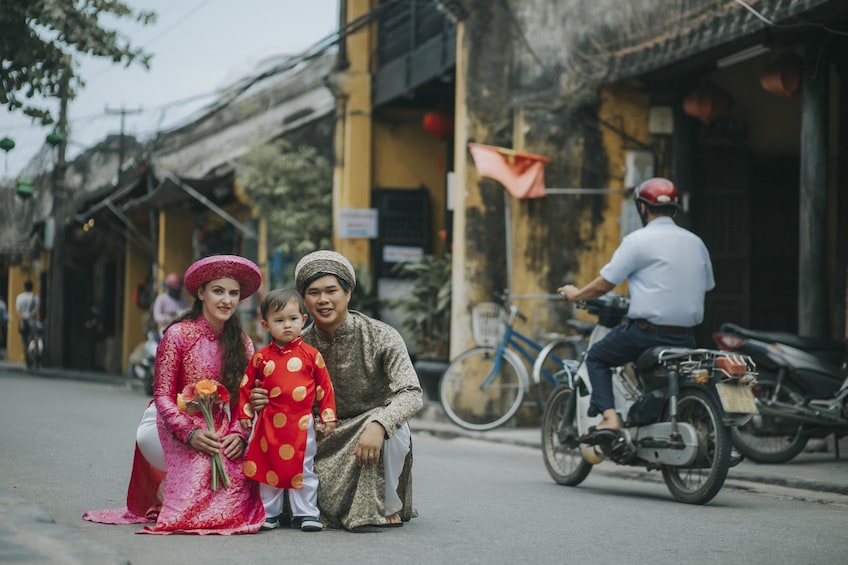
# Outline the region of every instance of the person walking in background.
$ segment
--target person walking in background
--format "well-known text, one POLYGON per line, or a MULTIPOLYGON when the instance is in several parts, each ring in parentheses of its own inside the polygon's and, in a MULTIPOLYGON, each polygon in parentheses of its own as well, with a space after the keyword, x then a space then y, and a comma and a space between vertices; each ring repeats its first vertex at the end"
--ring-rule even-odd
MULTIPOLYGON (((423 393, 404 341, 397 330, 382 322, 347 308, 356 283, 355 272, 350 262, 336 251, 322 250, 305 255, 295 267, 296 285, 314 322, 303 333, 303 340, 320 351, 333 380, 339 422, 334 433, 320 442, 315 458, 315 469, 319 477, 318 502, 322 518, 332 527, 341 527, 351 530, 366 526, 399 527, 413 516, 411 471, 412 465, 411 434, 408 422, 423 406, 423 393)), ((251 405, 256 412, 269 404, 268 388, 258 387, 251 392, 251 405)))
POLYGON ((33 292, 34 286, 31 280, 27 280, 24 284, 24 291, 17 295, 15 303, 16 314, 18 322, 18 330, 20 334, 23 347, 26 349, 30 336, 33 330, 32 323, 38 319, 38 312, 40 305, 39 297, 33 292))
POLYGON ((257 291, 261 280, 260 270, 252 261, 234 255, 215 255, 196 261, 185 273, 186 288, 195 299, 190 310, 182 314, 167 328, 157 349, 154 385, 154 400, 145 412, 137 432, 137 445, 127 498, 127 508, 91 511, 82 516, 89 521, 118 524, 155 522, 140 533, 165 534, 173 533, 222 534, 256 533, 266 519, 257 483, 244 477, 241 460, 249 435, 230 414, 236 414, 240 381, 254 350, 252 342, 242 330, 237 311, 239 302, 257 291), (207 407, 213 426, 207 427, 204 409, 190 410, 188 404, 216 398, 207 407), (223 483, 216 485, 213 478, 220 475, 223 483))
POLYGON ((183 281, 178 273, 174 272, 168 274, 163 282, 163 291, 156 298, 153 305, 153 317, 161 332, 179 315, 186 311, 189 307, 189 302, 182 292, 183 288, 183 281))
POLYGON ((248 366, 240 391, 240 421, 244 429, 254 428, 244 463, 245 475, 259 482, 260 493, 266 513, 263 529, 279 528, 285 494, 287 490, 294 524, 304 531, 319 531, 323 529, 317 502, 318 477, 312 468, 317 446, 312 405, 318 404, 323 438, 332 435, 336 425, 335 401, 332 383, 323 358, 317 350, 303 342, 301 332, 308 317, 303 299, 294 289, 278 289, 267 293, 260 306, 262 328, 271 334, 272 342, 256 352, 248 366), (255 416, 249 402, 251 391, 258 382, 270 391, 269 404, 255 416))

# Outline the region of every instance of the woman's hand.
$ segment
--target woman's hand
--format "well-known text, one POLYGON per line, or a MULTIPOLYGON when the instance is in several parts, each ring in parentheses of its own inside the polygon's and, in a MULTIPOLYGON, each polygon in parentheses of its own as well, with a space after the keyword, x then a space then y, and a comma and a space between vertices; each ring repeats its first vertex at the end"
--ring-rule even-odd
POLYGON ((361 466, 378 464, 385 435, 385 429, 377 422, 375 421, 368 424, 365 430, 360 437, 354 452, 356 463, 361 466))
POLYGON ((217 434, 208 430, 200 428, 197 428, 192 434, 189 445, 196 450, 209 455, 213 455, 221 452, 221 442, 217 434))
POLYGON ((221 443, 222 445, 222 451, 225 456, 232 460, 240 458, 244 454, 245 444, 244 440, 237 434, 231 434, 224 437, 221 443))

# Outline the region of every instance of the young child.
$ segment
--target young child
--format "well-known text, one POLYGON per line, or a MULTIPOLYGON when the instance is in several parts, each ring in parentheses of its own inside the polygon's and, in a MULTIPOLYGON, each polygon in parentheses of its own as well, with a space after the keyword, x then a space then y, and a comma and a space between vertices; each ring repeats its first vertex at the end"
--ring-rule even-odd
POLYGON ((300 524, 301 531, 319 531, 323 529, 317 504, 318 477, 313 469, 313 461, 317 448, 312 406, 317 402, 323 427, 322 432, 325 438, 334 432, 336 425, 335 399, 332 384, 322 356, 317 350, 302 341, 301 332, 307 318, 304 300, 294 289, 277 289, 268 293, 261 304, 262 327, 272 335, 272 342, 256 352, 248 366, 240 387, 239 420, 244 428, 254 427, 244 464, 244 474, 260 483, 260 495, 267 514, 263 529, 279 528, 284 494, 288 490, 294 525, 300 524), (269 404, 255 416, 249 402, 250 393, 256 383, 269 391, 269 404))

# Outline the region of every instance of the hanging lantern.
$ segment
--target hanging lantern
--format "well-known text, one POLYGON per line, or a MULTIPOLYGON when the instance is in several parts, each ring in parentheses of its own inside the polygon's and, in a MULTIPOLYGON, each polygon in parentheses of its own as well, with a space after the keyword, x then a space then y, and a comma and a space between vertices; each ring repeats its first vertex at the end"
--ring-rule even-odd
POLYGON ((683 101, 683 109, 686 114, 696 118, 705 124, 709 124, 717 119, 728 115, 733 105, 733 99, 729 94, 713 84, 702 87, 686 96, 683 101))
POLYGON ((16 187, 16 194, 21 198, 25 200, 33 196, 34 190, 32 180, 26 177, 21 177, 17 180, 16 187))
POLYGON ((0 150, 1 150, 7 153, 14 148, 16 144, 12 139, 8 137, 4 137, 3 139, 0 139, 0 150))
POLYGON ((793 52, 785 52, 778 56, 766 69, 760 76, 760 84, 763 89, 772 94, 788 99, 793 97, 800 91, 801 81, 802 60, 800 56, 793 52))
POLYGON ((437 138, 443 139, 453 133, 454 120, 452 114, 442 110, 436 110, 425 113, 423 117, 422 122, 425 131, 437 138))
POLYGON ((57 146, 63 142, 65 138, 59 131, 54 131, 48 134, 46 138, 46 142, 53 147, 57 146))

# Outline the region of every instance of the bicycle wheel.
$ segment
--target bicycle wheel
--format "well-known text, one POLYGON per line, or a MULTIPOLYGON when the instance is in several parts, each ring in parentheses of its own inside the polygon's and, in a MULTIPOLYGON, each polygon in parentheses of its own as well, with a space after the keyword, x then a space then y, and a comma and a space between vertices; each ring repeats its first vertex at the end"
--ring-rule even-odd
POLYGON ((577 349, 573 340, 559 339, 545 346, 540 352, 534 363, 532 375, 536 398, 537 408, 540 414, 544 413, 545 406, 553 390, 560 384, 554 376, 563 370, 563 361, 570 360, 577 360, 577 349))
POLYGON ((546 406, 542 419, 541 429, 543 458, 549 474, 560 485, 575 486, 581 483, 592 469, 592 465, 583 458, 580 446, 577 441, 578 435, 576 419, 576 396, 570 386, 564 385, 554 390, 546 406))
POLYGON ((682 390, 677 405, 677 421, 690 424, 696 429, 698 440, 698 451, 695 459, 688 467, 662 466, 662 473, 665 483, 675 500, 691 504, 703 504, 709 501, 719 492, 728 474, 731 449, 731 441, 728 427, 723 424, 719 410, 711 399, 700 390, 682 390))
POLYGON ((480 431, 493 429, 508 421, 518 410, 522 401, 526 384, 526 371, 514 352, 507 350, 497 364, 496 347, 475 347, 463 353, 451 362, 441 379, 440 386, 440 400, 447 416, 456 424, 466 429, 480 431), (497 371, 492 382, 484 382, 493 371, 497 371))
MULTIPOLYGON (((781 463, 791 460, 801 452, 808 442, 808 438, 804 433, 804 424, 794 420, 756 414, 746 425, 731 429, 733 442, 738 451, 753 461, 760 463, 781 463)), ((755 397, 777 400, 787 404, 801 404, 804 400, 802 393, 791 383, 783 382, 780 388, 780 393, 776 396, 777 380, 776 375, 763 372, 759 374, 753 390, 755 397)))

